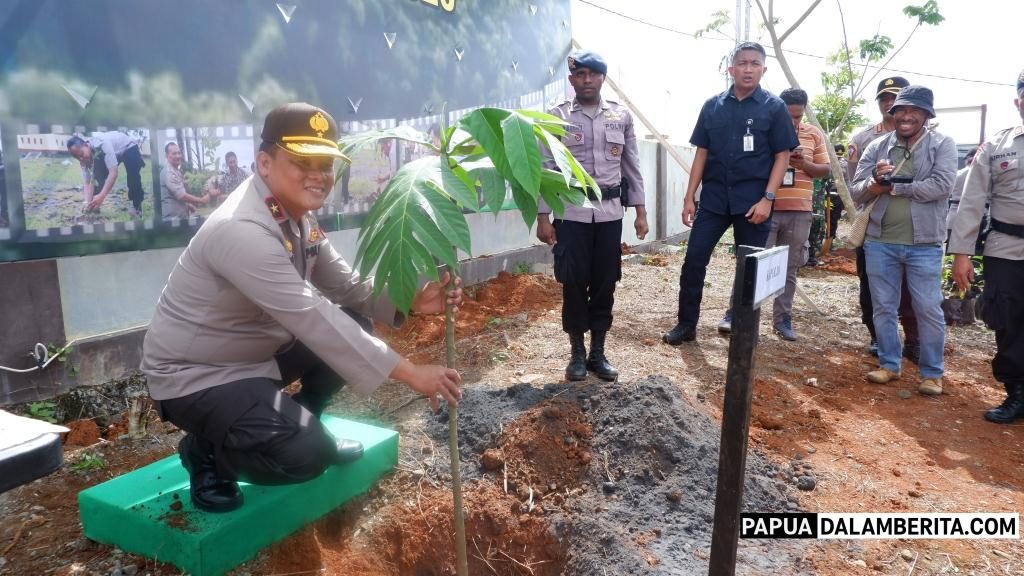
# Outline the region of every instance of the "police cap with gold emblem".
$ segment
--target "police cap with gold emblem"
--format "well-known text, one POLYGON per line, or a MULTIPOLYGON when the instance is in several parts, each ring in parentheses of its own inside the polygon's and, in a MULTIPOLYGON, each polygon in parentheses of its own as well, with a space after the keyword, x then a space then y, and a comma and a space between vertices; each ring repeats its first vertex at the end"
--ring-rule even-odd
POLYGON ((335 120, 324 110, 311 104, 298 102, 285 104, 270 111, 266 117, 261 137, 264 142, 272 143, 297 156, 313 157, 328 156, 348 161, 348 157, 340 151, 336 142, 338 130, 335 120))
POLYGON ((588 51, 574 51, 568 56, 567 61, 570 73, 575 71, 580 68, 585 68, 602 75, 607 74, 607 65, 603 58, 597 53, 588 51))
POLYGON ((880 99, 883 95, 888 94, 897 95, 900 91, 903 88, 910 85, 909 81, 902 77, 897 76, 886 78, 879 82, 876 95, 876 100, 880 99))

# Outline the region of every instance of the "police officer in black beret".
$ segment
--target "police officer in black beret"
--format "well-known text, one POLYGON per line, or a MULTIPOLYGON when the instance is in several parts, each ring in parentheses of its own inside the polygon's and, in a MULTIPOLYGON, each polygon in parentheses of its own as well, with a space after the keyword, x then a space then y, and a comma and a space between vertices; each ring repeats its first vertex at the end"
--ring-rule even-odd
MULTIPOLYGON (((615 285, 621 277, 621 244, 623 211, 631 206, 636 212, 634 227, 637 238, 643 239, 648 231, 645 203, 644 183, 639 169, 638 152, 631 113, 625 106, 600 96, 607 65, 597 53, 579 50, 568 56, 569 80, 577 96, 565 101, 548 112, 569 123, 563 141, 573 155, 594 178, 601 190, 601 199, 592 196, 593 207, 566 206, 564 214, 552 224, 549 220, 550 209, 541 199, 537 219, 537 237, 553 247, 556 279, 563 285, 562 325, 570 337, 571 358, 566 370, 566 379, 572 381, 585 380, 588 370, 605 381, 615 381, 619 374, 605 356, 605 336, 611 325, 615 285), (591 334, 591 350, 587 354, 584 335, 589 330, 591 334)), ((549 160, 546 166, 557 170, 555 163, 549 160)))

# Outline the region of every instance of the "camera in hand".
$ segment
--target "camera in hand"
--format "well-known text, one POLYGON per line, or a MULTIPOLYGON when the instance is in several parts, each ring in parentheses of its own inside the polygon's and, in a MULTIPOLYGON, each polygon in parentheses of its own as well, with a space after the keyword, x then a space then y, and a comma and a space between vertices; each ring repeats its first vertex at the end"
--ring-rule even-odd
POLYGON ((890 186, 899 183, 911 183, 915 180, 910 176, 897 176, 890 173, 880 176, 876 179, 881 185, 890 186))

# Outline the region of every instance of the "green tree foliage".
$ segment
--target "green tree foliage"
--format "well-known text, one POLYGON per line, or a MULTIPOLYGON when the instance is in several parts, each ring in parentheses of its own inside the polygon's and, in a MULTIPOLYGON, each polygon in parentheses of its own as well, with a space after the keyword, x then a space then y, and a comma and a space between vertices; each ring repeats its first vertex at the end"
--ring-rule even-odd
POLYGON ((821 73, 821 84, 824 91, 813 98, 810 104, 824 131, 833 142, 846 142, 854 128, 867 123, 869 119, 857 110, 865 103, 863 98, 851 98, 850 89, 854 87, 859 76, 846 63, 844 51, 840 51, 827 57, 827 62, 833 69, 821 73))
POLYGON ((428 136, 408 126, 366 132, 343 137, 339 143, 346 152, 375 145, 378 140, 396 138, 429 148, 435 153, 403 165, 388 183, 371 209, 360 232, 355 266, 363 277, 375 272, 377 292, 386 288, 391 299, 400 310, 407 311, 414 297, 418 276, 438 279, 436 260, 456 268, 459 250, 471 255, 471 240, 465 212, 478 212, 484 205, 497 215, 509 191, 528 228, 534 224, 540 197, 557 213, 561 213, 567 203, 583 205, 586 201, 583 191, 573 186, 599 188, 559 139, 564 133, 564 123, 556 117, 535 111, 480 108, 462 117, 455 125, 442 130, 440 146, 433 144, 428 136), (543 168, 541 146, 546 148, 559 170, 543 168))

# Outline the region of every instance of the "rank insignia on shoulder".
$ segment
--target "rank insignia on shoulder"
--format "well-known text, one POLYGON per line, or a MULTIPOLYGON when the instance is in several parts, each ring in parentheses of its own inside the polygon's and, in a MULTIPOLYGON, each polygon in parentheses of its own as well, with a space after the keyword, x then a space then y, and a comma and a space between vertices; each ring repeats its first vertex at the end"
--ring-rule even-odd
POLYGON ((287 216, 279 201, 274 196, 269 196, 265 198, 265 203, 275 221, 279 223, 284 222, 287 218, 287 216))

